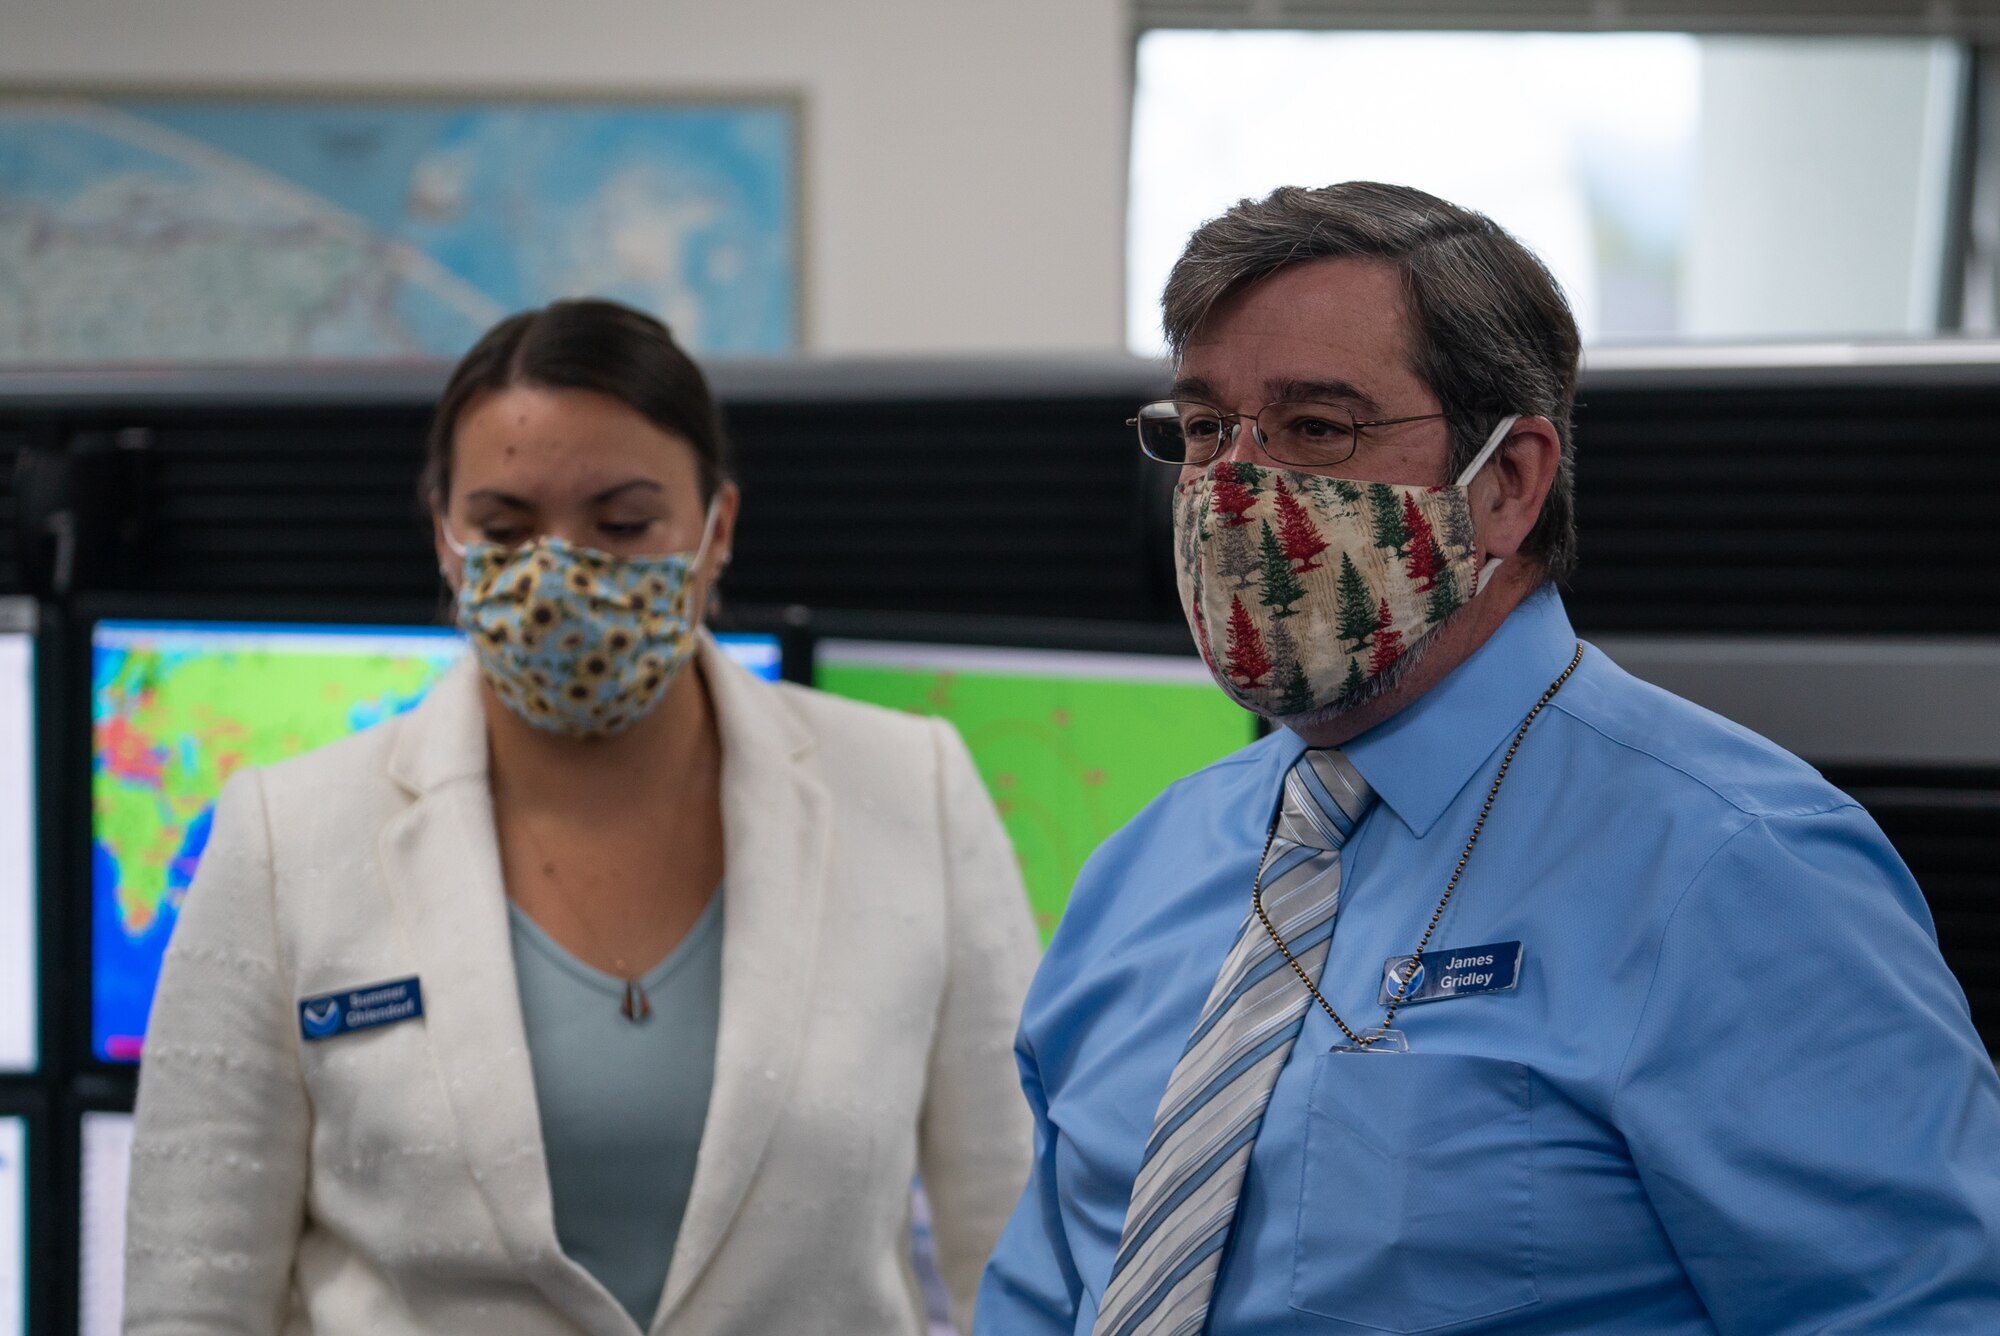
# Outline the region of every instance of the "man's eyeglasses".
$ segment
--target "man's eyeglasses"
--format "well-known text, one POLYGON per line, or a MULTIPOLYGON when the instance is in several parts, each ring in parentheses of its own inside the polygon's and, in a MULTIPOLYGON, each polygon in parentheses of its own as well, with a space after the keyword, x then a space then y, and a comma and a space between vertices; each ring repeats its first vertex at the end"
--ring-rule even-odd
POLYGON ((1443 418, 1443 412, 1358 422, 1347 410, 1324 402, 1282 401, 1267 404, 1255 414, 1225 413, 1205 403, 1181 400, 1161 400, 1144 404, 1127 424, 1137 428, 1142 451, 1150 458, 1176 466, 1205 464, 1227 449, 1246 420, 1263 452, 1275 462, 1308 469, 1332 467, 1348 460, 1355 452, 1361 432, 1367 429, 1443 418))

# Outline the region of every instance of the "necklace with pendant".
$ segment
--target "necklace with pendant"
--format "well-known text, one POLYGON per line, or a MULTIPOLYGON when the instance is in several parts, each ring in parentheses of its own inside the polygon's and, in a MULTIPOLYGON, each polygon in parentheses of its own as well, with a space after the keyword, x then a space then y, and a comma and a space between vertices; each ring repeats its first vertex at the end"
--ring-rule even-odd
POLYGON ((1335 1048, 1337 1052, 1408 1051, 1407 1036, 1393 1028, 1393 1021, 1414 981, 1419 977, 1423 954, 1456 890, 1515 757, 1531 725, 1572 675, 1584 653, 1580 641, 1570 662, 1525 717, 1512 740, 1453 873, 1411 957, 1412 965, 1403 971, 1399 986, 1378 1026, 1364 1034, 1356 1034, 1334 1010, 1290 950, 1263 907, 1261 899, 1261 882, 1283 809, 1282 802, 1271 820, 1252 890, 1253 908, 1275 945, 1316 1002, 1334 1022, 1348 1042, 1335 1048))
MULTIPOLYGON (((593 947, 602 948, 603 939, 584 910, 578 898, 572 895, 563 880, 555 861, 549 857, 537 834, 526 821, 518 824, 533 848, 533 852, 543 874, 554 886, 559 897, 585 929, 593 947)), ((620 1012, 633 1025, 642 1024, 652 1013, 650 1002, 640 978, 631 974, 626 959, 612 953, 611 960, 614 971, 623 984, 620 1012)))

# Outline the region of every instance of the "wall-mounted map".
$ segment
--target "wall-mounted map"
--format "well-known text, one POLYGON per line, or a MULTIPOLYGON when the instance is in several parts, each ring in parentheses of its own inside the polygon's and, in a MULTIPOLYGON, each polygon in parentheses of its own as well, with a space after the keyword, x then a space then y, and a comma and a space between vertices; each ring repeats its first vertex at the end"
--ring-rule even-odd
POLYGON ((502 315, 565 296, 607 296, 659 314, 698 353, 780 353, 795 349, 798 316, 796 109, 786 101, 693 103, 176 98, 0 98, 0 363, 119 361, 273 361, 455 357, 502 315))

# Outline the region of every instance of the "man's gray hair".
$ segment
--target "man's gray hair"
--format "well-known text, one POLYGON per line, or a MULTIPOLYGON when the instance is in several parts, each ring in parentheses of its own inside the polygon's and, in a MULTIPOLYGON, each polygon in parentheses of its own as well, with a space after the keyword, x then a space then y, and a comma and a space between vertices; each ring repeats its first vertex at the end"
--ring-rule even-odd
POLYGON ((1163 297, 1165 333, 1176 361, 1219 302, 1280 271, 1315 260, 1340 257, 1379 258, 1398 267, 1409 303, 1412 371, 1438 396, 1452 434, 1452 477, 1470 462, 1500 419, 1510 413, 1542 416, 1553 422, 1562 445, 1558 473, 1525 548, 1555 581, 1567 578, 1576 564, 1572 425, 1580 342, 1573 315, 1553 276, 1535 256, 1489 218, 1413 188, 1370 182, 1349 182, 1317 189, 1282 187, 1260 200, 1244 200, 1195 231, 1169 277, 1163 297))

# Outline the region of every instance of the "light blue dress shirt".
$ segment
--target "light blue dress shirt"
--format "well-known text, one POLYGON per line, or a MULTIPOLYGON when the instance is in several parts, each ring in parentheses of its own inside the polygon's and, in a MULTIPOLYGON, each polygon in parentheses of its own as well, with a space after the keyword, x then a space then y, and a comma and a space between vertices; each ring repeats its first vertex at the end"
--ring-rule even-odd
MULTIPOLYGON (((1208 1333, 2000 1333, 2000 1085, 1940 954, 1920 890, 1870 817, 1806 766, 1748 731, 1635 679, 1589 648, 1579 668, 1524 741, 1431 950, 1519 940, 1525 947, 1519 988, 1404 1008, 1409 1054, 1333 1054, 1336 1027, 1314 1006, 1278 1081, 1253 1155, 1212 1303, 1208 1333)), ((1177 784, 1102 847, 1085 868, 1026 1002, 1016 1051, 1037 1126, 1035 1173, 984 1277, 975 1324, 987 1336, 1090 1332, 1159 1097, 1247 910, 1258 849, 1300 740, 1281 732, 1177 784)), ((1409 709, 1343 748, 1381 797, 1343 851, 1343 898, 1321 990, 1352 1027, 1374 1026, 1385 961, 1413 950, 1465 844, 1513 733, 1576 648, 1560 599, 1547 588, 1523 603, 1482 649, 1409 709)))

